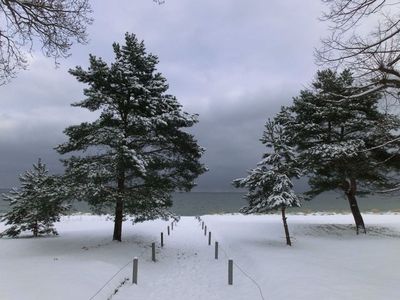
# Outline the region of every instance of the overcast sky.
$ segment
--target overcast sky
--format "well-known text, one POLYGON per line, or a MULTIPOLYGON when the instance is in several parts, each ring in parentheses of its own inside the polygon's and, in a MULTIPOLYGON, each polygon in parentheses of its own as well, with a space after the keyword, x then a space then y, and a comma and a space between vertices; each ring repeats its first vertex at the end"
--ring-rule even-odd
POLYGON ((5 86, 0 86, 0 187, 10 187, 18 184, 18 175, 28 168, 41 157, 53 173, 61 173, 60 156, 52 149, 65 140, 62 130, 67 126, 94 119, 93 114, 80 108, 70 108, 70 103, 83 99, 82 86, 66 71, 78 65, 88 67, 88 53, 103 57, 109 63, 113 57, 111 45, 114 41, 122 41, 126 31, 134 33, 144 41, 149 52, 158 55, 160 62, 158 69, 167 79, 170 85, 169 93, 176 96, 187 112, 200 114, 200 121, 193 130, 200 144, 207 149, 203 159, 210 170, 198 179, 198 191, 232 191, 231 182, 234 178, 246 176, 246 170, 254 167, 265 149, 259 141, 265 121, 279 110, 280 106, 289 104, 293 96, 310 83, 317 68, 314 62, 313 49, 318 46, 320 38, 326 34, 326 25, 317 20, 323 8, 319 0, 251 0, 243 1, 221 0, 204 0, 198 1, 166 0, 162 6, 150 0, 92 1, 94 23, 88 30, 90 41, 88 45, 74 45, 71 58, 60 61, 60 68, 55 68, 53 60, 45 58, 39 52, 30 58, 29 70, 20 72, 17 78, 5 86))

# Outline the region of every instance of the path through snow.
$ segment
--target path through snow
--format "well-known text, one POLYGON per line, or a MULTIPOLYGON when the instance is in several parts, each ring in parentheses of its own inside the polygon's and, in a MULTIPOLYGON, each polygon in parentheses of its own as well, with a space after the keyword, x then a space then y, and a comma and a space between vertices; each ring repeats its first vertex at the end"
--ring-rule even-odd
POLYGON ((165 237, 165 247, 157 249, 157 259, 155 263, 151 261, 150 252, 148 259, 139 258, 139 268, 138 285, 127 284, 123 286, 113 300, 144 299, 194 299, 256 299, 260 298, 259 292, 252 282, 234 267, 234 286, 229 286, 227 282, 227 259, 221 251, 218 261, 214 257, 214 240, 211 246, 208 245, 208 235, 204 237, 204 232, 195 218, 182 218, 170 235, 165 237))

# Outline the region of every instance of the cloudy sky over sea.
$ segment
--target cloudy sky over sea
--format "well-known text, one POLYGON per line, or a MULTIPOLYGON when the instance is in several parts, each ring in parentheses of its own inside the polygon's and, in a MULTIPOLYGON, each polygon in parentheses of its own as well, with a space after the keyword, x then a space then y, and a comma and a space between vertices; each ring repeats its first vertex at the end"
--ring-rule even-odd
POLYGON ((317 68, 314 62, 313 51, 326 32, 326 24, 319 22, 323 7, 319 0, 296 1, 292 0, 253 0, 243 1, 221 0, 207 0, 195 1, 167 0, 160 6, 151 0, 121 1, 92 1, 94 23, 88 30, 90 42, 86 45, 74 45, 71 51, 72 55, 56 68, 53 60, 42 56, 39 49, 29 60, 31 65, 8 84, 0 87, 0 187, 8 187, 18 184, 18 175, 30 167, 40 156, 53 173, 61 173, 60 156, 52 149, 65 140, 62 130, 67 126, 94 119, 96 115, 80 108, 71 108, 69 104, 83 98, 82 90, 84 86, 76 81, 67 71, 78 65, 88 67, 88 53, 103 57, 109 63, 113 58, 111 44, 115 41, 122 41, 126 31, 134 33, 145 42, 148 51, 158 55, 160 61, 158 69, 167 79, 170 85, 169 92, 177 97, 187 112, 200 114, 200 122, 192 130, 201 145, 208 149, 203 160, 211 170, 200 177, 198 183, 198 191, 231 191, 231 180, 246 175, 246 170, 254 167, 264 149, 259 141, 265 121, 279 110, 280 106, 289 104, 293 96, 310 83, 317 68))

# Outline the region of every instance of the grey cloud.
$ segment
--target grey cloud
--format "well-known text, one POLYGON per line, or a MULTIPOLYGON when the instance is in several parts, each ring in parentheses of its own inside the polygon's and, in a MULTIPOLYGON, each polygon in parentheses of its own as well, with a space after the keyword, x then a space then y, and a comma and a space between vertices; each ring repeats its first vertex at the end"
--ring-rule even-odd
POLYGON ((185 1, 169 0, 159 7, 150 0, 137 2, 122 0, 116 4, 105 1, 92 1, 95 21, 89 30, 90 43, 86 45, 73 45, 71 57, 61 62, 60 68, 56 69, 52 60, 44 58, 39 54, 33 58, 29 71, 22 72, 8 85, 0 87, 0 186, 6 187, 17 183, 17 175, 32 165, 40 155, 54 172, 62 172, 58 154, 52 148, 66 139, 61 132, 66 126, 95 118, 95 114, 76 108, 71 108, 70 103, 81 99, 84 86, 76 81, 67 71, 78 64, 87 67, 89 52, 101 57, 110 62, 113 56, 111 45, 113 41, 123 41, 124 33, 128 31, 137 34, 138 38, 144 40, 148 50, 160 57, 159 69, 170 82, 170 93, 176 96, 187 112, 200 114, 200 122, 191 130, 207 150, 203 160, 211 170, 200 178, 197 190, 231 190, 231 179, 242 176, 259 161, 264 148, 259 141, 266 119, 278 111, 281 105, 289 104, 292 97, 311 80, 316 68, 313 62, 313 50, 325 30, 317 19, 321 10, 320 1, 311 0, 303 1, 265 1, 259 0, 241 1, 221 0, 185 1))
POLYGON ((245 176, 247 170, 254 167, 266 150, 259 140, 261 138, 266 120, 274 116, 279 110, 282 105, 288 105, 291 100, 291 95, 297 91, 285 90, 278 90, 276 91, 268 91, 262 90, 255 94, 244 95, 232 101, 221 101, 213 103, 203 117, 200 114, 200 122, 193 131, 201 144, 207 149, 204 159, 210 169, 208 173, 202 176, 199 180, 199 189, 222 191, 233 190, 231 183, 233 179, 245 176))

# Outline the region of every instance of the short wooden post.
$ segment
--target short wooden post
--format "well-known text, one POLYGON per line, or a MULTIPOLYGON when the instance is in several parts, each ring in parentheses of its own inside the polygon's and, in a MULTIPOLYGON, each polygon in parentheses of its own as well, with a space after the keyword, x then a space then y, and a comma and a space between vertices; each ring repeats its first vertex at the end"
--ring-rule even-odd
POLYGON ((165 246, 164 245, 164 239, 163 232, 161 232, 161 247, 165 246))
POLYGON ((168 237, 170 234, 170 228, 171 227, 167 226, 167 231, 168 237))
POLYGON ((211 245, 211 231, 209 232, 208 241, 208 245, 211 245))
POLYGON ((155 246, 155 242, 153 242, 152 245, 152 261, 155 262, 156 260, 155 246))
POLYGON ((233 285, 233 261, 234 260, 230 259, 228 261, 228 283, 229 285, 233 285))
POLYGON ((175 229, 174 228, 174 222, 171 222, 171 230, 175 229))
POLYGON ((204 221, 202 221, 202 229, 204 229, 204 221))
POLYGON ((206 237, 207 233, 207 226, 205 226, 204 230, 204 234, 206 237))
POLYGON ((218 248, 219 244, 216 240, 215 242, 215 259, 218 259, 218 251, 219 249, 218 248))
POLYGON ((138 259, 136 256, 133 260, 133 271, 132 280, 132 284, 137 284, 138 282, 138 259))

